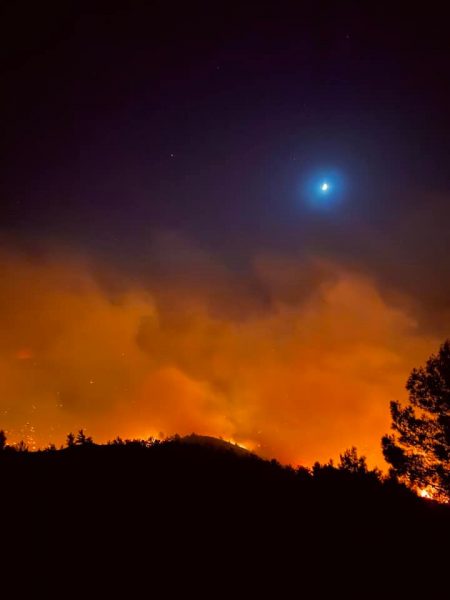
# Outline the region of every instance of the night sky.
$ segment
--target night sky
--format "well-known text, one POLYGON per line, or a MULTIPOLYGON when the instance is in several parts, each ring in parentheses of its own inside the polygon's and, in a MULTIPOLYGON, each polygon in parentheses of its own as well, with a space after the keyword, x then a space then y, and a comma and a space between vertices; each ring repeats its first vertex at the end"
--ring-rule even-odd
POLYGON ((64 441, 66 432, 83 427, 100 442, 115 437, 199 432, 238 441, 263 455, 298 464, 335 457, 352 444, 381 466, 380 438, 389 428, 389 400, 404 398, 404 381, 413 367, 421 364, 450 333, 450 169, 450 106, 448 21, 432 7, 395 9, 381 2, 275 2, 178 5, 167 2, 87 3, 14 2, 1 3, 2 146, 0 245, 0 423, 12 440, 25 439, 31 448, 64 441))

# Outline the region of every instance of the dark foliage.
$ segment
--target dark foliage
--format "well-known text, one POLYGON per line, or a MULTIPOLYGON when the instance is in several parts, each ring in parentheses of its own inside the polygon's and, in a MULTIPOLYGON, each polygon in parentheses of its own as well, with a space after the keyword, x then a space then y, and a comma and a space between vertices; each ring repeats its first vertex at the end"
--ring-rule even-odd
POLYGON ((64 573, 64 582, 78 583, 83 572, 101 579, 102 594, 120 573, 125 577, 128 586, 137 581, 153 589, 160 578, 167 593, 194 585, 196 592, 204 585, 213 598, 218 588, 234 594, 254 597, 267 588, 269 578, 279 597, 285 597, 284 586, 298 585, 307 597, 320 597, 319 590, 340 585, 347 592, 365 578, 398 569, 399 556, 417 553, 450 530, 448 507, 421 499, 394 480, 382 480, 378 472, 369 470, 354 448, 343 454, 339 466, 315 464, 314 469, 283 467, 276 461, 268 461, 221 440, 194 435, 183 438, 177 436, 166 441, 117 439, 107 445, 75 444, 57 451, 53 446, 38 452, 19 452, 7 446, 0 456, 0 471, 2 480, 1 515, 8 515, 2 530, 10 558, 24 564, 23 542, 28 539, 26 557, 33 562, 44 562, 52 580, 64 573))
POLYGON ((437 355, 432 355, 423 368, 413 370, 405 386, 409 393, 409 404, 404 407, 398 402, 391 402, 392 427, 394 434, 383 437, 382 442, 383 451, 386 461, 392 465, 391 473, 412 487, 417 488, 441 501, 448 501, 450 497, 450 341, 448 340, 441 346, 437 355))
POLYGON ((0 451, 3 451, 6 447, 6 440, 7 440, 5 432, 2 430, 0 430, 0 451))

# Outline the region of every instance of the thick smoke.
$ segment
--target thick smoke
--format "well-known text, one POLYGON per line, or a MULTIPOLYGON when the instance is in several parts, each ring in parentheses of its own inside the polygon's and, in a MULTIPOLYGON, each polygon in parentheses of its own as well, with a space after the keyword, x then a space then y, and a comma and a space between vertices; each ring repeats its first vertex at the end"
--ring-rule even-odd
POLYGON ((167 236, 154 251, 155 266, 144 276, 135 279, 62 251, 39 257, 4 251, 0 257, 0 426, 7 430, 11 441, 24 439, 33 447, 63 443, 67 431, 84 428, 100 442, 112 438, 195 432, 219 436, 242 443, 265 456, 273 456, 285 462, 309 464, 315 459, 326 460, 354 444, 374 463, 381 464, 380 437, 389 428, 389 400, 404 397, 404 382, 412 367, 421 363, 441 340, 435 335, 419 331, 407 298, 386 299, 372 279, 338 265, 315 259, 298 261, 288 257, 258 254, 252 262, 252 268, 237 274, 189 245, 167 236))

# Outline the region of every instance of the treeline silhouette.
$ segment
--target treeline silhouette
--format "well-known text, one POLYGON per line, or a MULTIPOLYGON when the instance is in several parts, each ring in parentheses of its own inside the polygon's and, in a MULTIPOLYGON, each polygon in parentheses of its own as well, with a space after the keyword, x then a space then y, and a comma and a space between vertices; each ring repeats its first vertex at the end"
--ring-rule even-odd
MULTIPOLYGON (((407 556, 421 555, 421 570, 429 553, 450 530, 449 506, 422 499, 391 477, 383 477, 379 471, 370 469, 353 447, 342 455, 338 464, 315 464, 311 469, 283 466, 274 460, 265 460, 237 446, 218 439, 195 435, 158 440, 116 440, 99 446, 81 430, 77 435, 69 434, 66 447, 29 452, 25 446, 9 447, 4 435, 0 439, 1 513, 4 517, 3 536, 11 547, 18 542, 17 553, 40 557, 43 548, 51 552, 52 564, 65 567, 89 568, 98 574, 103 568, 129 572, 139 566, 156 574, 163 567, 172 572, 174 579, 165 581, 169 587, 181 583, 178 578, 181 572, 200 575, 200 579, 231 581, 238 576, 259 585, 268 574, 283 573, 282 582, 296 574, 304 578, 303 589, 312 583, 307 578, 322 570, 348 576, 348 584, 370 575, 371 569, 382 570, 383 575, 407 556)), ((331 580, 319 577, 315 587, 331 585, 331 580)))

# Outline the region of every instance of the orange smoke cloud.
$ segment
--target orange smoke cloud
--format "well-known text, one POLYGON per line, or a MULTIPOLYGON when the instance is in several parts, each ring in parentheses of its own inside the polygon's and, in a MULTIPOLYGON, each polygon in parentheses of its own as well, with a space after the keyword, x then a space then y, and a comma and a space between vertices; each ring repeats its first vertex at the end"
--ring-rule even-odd
POLYGON ((419 332, 414 320, 401 305, 388 302, 373 281, 336 265, 312 261, 306 265, 280 257, 260 257, 254 262, 253 277, 266 299, 263 309, 251 296, 258 293, 241 285, 230 286, 231 277, 222 266, 207 262, 213 279, 193 285, 187 274, 184 279, 151 277, 144 284, 124 283, 122 276, 109 274, 108 282, 117 278, 117 286, 107 285, 98 275, 102 268, 69 258, 32 260, 23 256, 3 253, 0 258, 0 428, 7 430, 12 441, 24 439, 34 447, 63 442, 66 432, 84 427, 99 442, 121 435, 125 437, 194 432, 219 436, 247 444, 264 456, 274 456, 284 462, 310 464, 315 460, 327 460, 353 444, 374 463, 381 464, 380 436, 389 429, 389 400, 404 397, 404 382, 412 367, 423 362, 440 341, 419 332))

